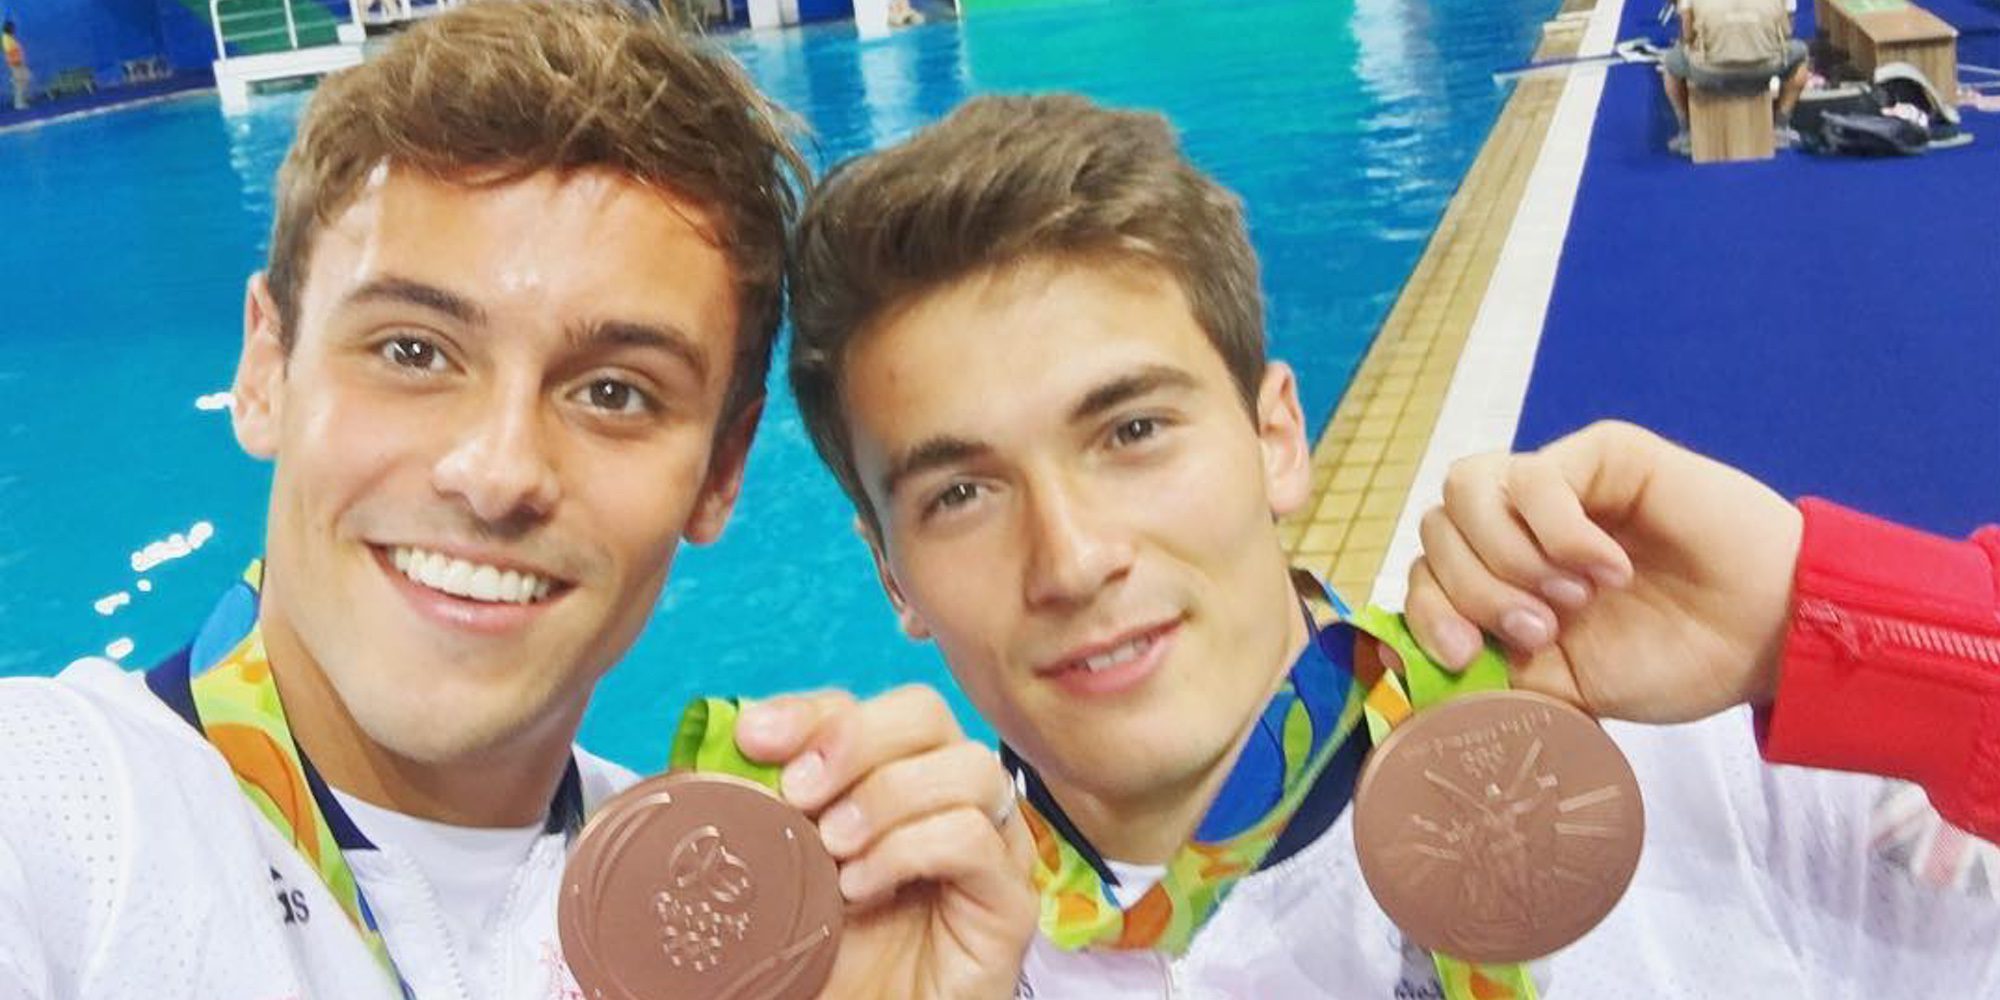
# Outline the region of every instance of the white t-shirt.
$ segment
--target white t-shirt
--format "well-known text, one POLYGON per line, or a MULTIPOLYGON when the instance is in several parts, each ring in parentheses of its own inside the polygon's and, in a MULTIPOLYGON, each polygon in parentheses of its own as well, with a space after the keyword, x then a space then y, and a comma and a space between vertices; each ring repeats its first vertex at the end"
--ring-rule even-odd
POLYGON ((545 831, 542 823, 511 829, 466 828, 433 822, 379 807, 335 790, 334 795, 353 823, 382 854, 402 854, 433 898, 455 955, 460 956, 468 986, 475 997, 502 996, 503 985, 492 976, 503 966, 497 953, 516 875, 545 831))
MULTIPOLYGON (((106 661, 86 659, 52 679, 0 679, 0 1000, 83 998, 94 1000, 368 1000, 400 996, 313 869, 243 795, 224 761, 195 730, 153 695, 141 678, 106 661)), ((364 808, 353 817, 381 849, 349 852, 347 858, 405 979, 421 1000, 564 1000, 580 995, 561 958, 554 913, 567 844, 561 834, 456 830, 364 808)), ((633 781, 632 773, 580 751, 577 758, 587 808, 633 781)))
MULTIPOLYGON (((1935 813, 1914 810, 1908 786, 1872 777, 1766 765, 1757 753, 1747 711, 1737 711, 1683 727, 1606 726, 1631 760, 1645 796, 1647 827, 1641 863, 1628 893, 1605 921, 1575 945, 1530 967, 1545 1000, 1856 1000, 2000 997, 2000 869, 1990 852, 1940 854, 1935 813)), ((1174 961, 1152 952, 1063 952, 1039 937, 1030 948, 1018 995, 1036 1000, 1225 997, 1247 1000, 1329 997, 1358 1000, 1422 1000, 1441 996, 1428 954, 1406 944, 1369 894, 1355 860, 1350 810, 1300 852, 1240 882, 1183 956, 1174 961)), ((1112 866, 1134 890, 1158 875, 1141 866, 1112 866)))

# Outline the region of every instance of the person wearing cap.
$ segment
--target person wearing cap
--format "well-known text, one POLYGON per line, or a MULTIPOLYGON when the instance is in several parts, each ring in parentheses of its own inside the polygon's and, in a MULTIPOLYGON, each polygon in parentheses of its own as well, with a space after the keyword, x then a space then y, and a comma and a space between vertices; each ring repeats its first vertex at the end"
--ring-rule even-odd
POLYGON ((1360 871, 1350 798, 1372 739, 1356 705, 1376 705, 1369 611, 1335 623, 1306 613, 1316 587, 1289 568, 1276 523, 1311 495, 1310 454, 1293 371, 1266 355, 1257 267, 1238 200, 1186 159, 1165 120, 1065 96, 978 98, 902 144, 837 166, 809 201, 794 241, 791 382, 816 447, 853 502, 885 591, 908 635, 935 643, 964 692, 1002 738, 1035 840, 1041 929, 1025 961, 1020 997, 1539 997, 1984 996, 2000 985, 2000 904, 1925 883, 1871 855, 1870 811, 1881 781, 1761 767, 1747 717, 1688 726, 1615 728, 1646 797, 1645 851, 1623 902, 1577 943, 1525 968, 1466 969, 1416 949, 1373 901, 1360 871))
MULTIPOLYGON (((268 266, 249 280, 231 420, 244 449, 273 462, 264 556, 219 603, 185 650, 143 674, 87 659, 50 678, 0 680, 0 998, 580 998, 557 930, 558 889, 579 824, 634 775, 573 746, 591 691, 651 617, 678 545, 715 540, 737 495, 780 312, 783 247, 804 170, 779 113, 724 56, 659 18, 588 0, 482 0, 429 19, 372 60, 320 85, 279 175, 268 266)), ((993 752, 965 738, 936 692, 906 688, 862 702, 836 693, 777 699, 744 709, 738 752, 783 770, 782 795, 824 828, 848 914, 825 997, 984 997, 1008 995, 1033 924, 1024 832, 1009 817, 1010 783, 993 752)), ((728 838, 709 859, 729 869, 728 838)))
MULTIPOLYGON (((1469 457, 1453 465, 1443 501, 1426 516, 1425 555, 1411 567, 1407 613, 1417 636, 1446 666, 1467 663, 1483 629, 1520 653, 1517 681, 1603 715, 1660 722, 1691 721, 1748 704, 1759 709, 1759 742, 1766 760, 1893 776, 1920 783, 1944 819, 1987 841, 2000 838, 2000 527, 1958 542, 1895 525, 1814 497, 1790 503, 1751 476, 1631 424, 1603 421, 1530 452, 1469 457)), ((2000 850, 1967 846, 1966 852, 2000 865, 2000 850)), ((1932 823, 1930 836, 1953 841, 1955 834, 1932 823)))

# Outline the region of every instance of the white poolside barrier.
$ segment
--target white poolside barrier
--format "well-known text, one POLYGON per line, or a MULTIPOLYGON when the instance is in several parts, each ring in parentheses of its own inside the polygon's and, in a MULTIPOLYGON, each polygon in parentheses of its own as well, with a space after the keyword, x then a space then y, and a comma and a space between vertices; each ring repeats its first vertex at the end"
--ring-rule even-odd
POLYGON ((223 108, 231 113, 247 110, 252 83, 266 81, 321 76, 361 63, 369 26, 388 26, 429 17, 463 0, 208 0, 217 55, 213 68, 223 108))

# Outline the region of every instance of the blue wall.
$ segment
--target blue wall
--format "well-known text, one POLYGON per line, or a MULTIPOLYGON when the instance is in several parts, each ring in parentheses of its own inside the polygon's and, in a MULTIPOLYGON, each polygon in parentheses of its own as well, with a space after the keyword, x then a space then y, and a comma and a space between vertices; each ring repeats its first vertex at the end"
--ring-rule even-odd
POLYGON ((203 2, 199 14, 175 0, 0 0, 0 7, 14 22, 38 81, 44 83, 65 70, 88 67, 94 71, 100 84, 109 85, 123 80, 123 60, 162 55, 177 70, 206 70, 213 57, 203 2))
POLYGON ((153 0, 162 46, 161 53, 178 72, 198 69, 205 73, 216 56, 212 31, 205 2, 190 3, 185 0, 153 0))
POLYGON ((853 0, 798 0, 798 10, 801 23, 840 19, 851 19, 854 15, 853 0))

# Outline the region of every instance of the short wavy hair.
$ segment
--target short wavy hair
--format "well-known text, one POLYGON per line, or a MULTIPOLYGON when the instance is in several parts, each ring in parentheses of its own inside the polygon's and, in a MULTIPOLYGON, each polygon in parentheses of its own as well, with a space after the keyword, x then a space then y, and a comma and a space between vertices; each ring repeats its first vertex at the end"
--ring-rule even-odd
POLYGON ((713 214, 721 231, 709 234, 732 263, 741 322, 724 411, 725 424, 762 397, 773 340, 783 315, 785 241, 810 174, 793 141, 797 120, 760 94, 737 63, 683 28, 682 18, 601 0, 476 0, 414 27, 378 56, 326 80, 311 100, 278 177, 275 220, 265 275, 289 350, 314 241, 321 228, 354 201, 371 171, 385 162, 470 186, 506 184, 545 170, 608 169, 699 204, 713 214))

